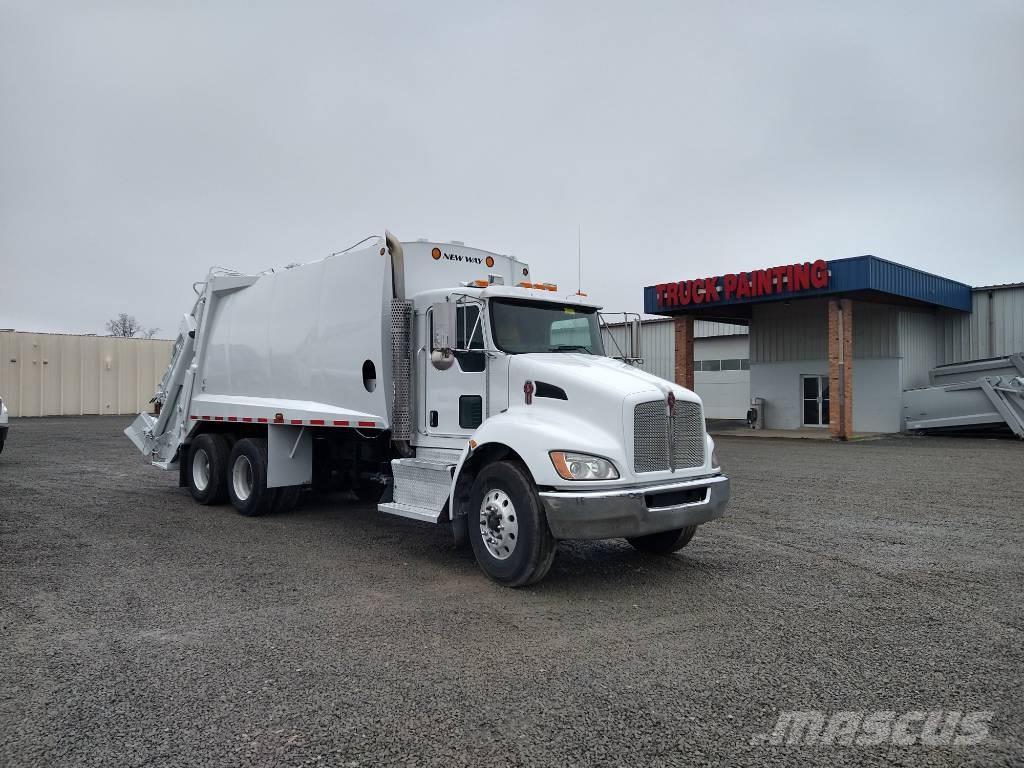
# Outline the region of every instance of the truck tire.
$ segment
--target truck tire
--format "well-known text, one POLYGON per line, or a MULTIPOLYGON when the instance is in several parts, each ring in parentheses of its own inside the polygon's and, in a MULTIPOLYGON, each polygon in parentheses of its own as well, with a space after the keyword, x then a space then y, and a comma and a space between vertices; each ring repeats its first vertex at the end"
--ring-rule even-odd
POLYGON ((203 505, 221 504, 227 501, 227 469, 230 446, 222 434, 202 434, 192 442, 187 455, 185 467, 186 483, 194 500, 203 505))
POLYGON ((353 493, 356 497, 358 501, 375 504, 379 503, 384 493, 385 486, 379 483, 368 482, 357 484, 353 489, 353 493))
POLYGON ((670 554, 686 546, 694 536, 698 526, 694 525, 638 537, 627 538, 628 542, 639 551, 654 554, 670 554))
POLYGON ((485 466, 476 477, 471 489, 468 513, 468 533, 477 563, 490 578, 506 586, 517 587, 537 582, 547 574, 555 555, 556 543, 548 526, 544 509, 529 475, 519 464, 502 461, 485 466))
POLYGON ((302 486, 286 486, 275 489, 276 495, 273 504, 273 513, 285 513, 290 511, 294 508, 298 501, 302 486))
POLYGON ((226 476, 229 496, 232 504, 240 514, 247 516, 260 516, 272 511, 278 490, 267 488, 267 474, 268 462, 267 443, 265 439, 245 438, 238 441, 231 450, 226 476))

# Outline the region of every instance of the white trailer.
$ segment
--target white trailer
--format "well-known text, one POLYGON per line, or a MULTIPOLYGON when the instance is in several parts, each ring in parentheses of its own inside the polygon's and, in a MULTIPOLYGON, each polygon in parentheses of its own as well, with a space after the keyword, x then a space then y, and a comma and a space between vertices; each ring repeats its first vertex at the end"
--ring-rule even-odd
POLYGON ((690 391, 604 354, 597 307, 578 294, 560 295, 555 285, 535 282, 525 262, 458 243, 404 242, 386 234, 319 261, 251 276, 217 269, 195 287, 199 299, 184 317, 169 366, 156 392, 157 416, 142 413, 125 432, 155 467, 179 470, 179 480, 200 504, 231 502, 242 515, 259 515, 292 507, 301 489, 349 489, 361 498, 376 501, 381 512, 452 527, 456 543, 470 542, 481 569, 498 582, 515 587, 540 580, 552 564, 557 539, 626 538, 641 551, 674 552, 690 541, 698 525, 723 515, 730 491, 705 428, 700 399, 690 391))

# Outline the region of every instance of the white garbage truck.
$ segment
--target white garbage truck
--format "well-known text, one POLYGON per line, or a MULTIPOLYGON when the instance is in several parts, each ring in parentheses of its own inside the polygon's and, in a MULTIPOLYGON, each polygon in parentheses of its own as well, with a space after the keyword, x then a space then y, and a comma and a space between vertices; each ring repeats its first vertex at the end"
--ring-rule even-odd
POLYGON ((155 415, 141 413, 125 433, 155 467, 179 472, 179 481, 201 505, 229 502, 243 515, 256 516, 293 507, 302 489, 349 490, 384 513, 451 527, 456 543, 471 543, 479 567, 496 582, 516 587, 539 581, 551 567, 558 540, 624 538, 643 552, 670 553, 688 544, 698 526, 724 514, 730 487, 705 428, 701 400, 692 392, 605 354, 598 306, 578 292, 565 295, 552 284, 535 281, 526 262, 459 243, 401 242, 388 232, 321 260, 251 275, 216 268, 194 287, 199 298, 182 322, 169 365, 154 398, 155 415))

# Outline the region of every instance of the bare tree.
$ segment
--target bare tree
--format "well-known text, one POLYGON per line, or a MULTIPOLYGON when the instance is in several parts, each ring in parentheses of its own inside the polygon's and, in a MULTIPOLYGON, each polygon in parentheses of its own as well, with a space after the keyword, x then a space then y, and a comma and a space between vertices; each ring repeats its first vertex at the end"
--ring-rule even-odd
POLYGON ((131 316, 126 313, 120 313, 117 317, 107 322, 106 327, 109 335, 118 337, 131 338, 143 331, 142 327, 138 322, 134 316, 131 316))
POLYGON ((142 334, 144 339, 153 339, 160 330, 159 328, 149 328, 142 334))

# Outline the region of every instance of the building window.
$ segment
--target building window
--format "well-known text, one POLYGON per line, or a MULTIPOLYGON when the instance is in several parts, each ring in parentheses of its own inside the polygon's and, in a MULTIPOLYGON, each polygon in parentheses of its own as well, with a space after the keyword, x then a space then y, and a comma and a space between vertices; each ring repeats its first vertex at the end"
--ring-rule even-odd
POLYGON ((749 371, 749 358, 741 358, 743 359, 701 360, 694 360, 694 371, 712 372, 710 371, 749 371))

